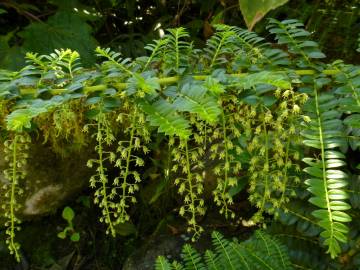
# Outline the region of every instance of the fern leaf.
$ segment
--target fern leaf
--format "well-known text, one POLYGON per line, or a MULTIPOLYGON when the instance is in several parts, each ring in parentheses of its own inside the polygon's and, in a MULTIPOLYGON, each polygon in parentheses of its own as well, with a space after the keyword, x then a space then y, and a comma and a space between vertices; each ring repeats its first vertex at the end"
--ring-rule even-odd
POLYGON ((155 270, 170 270, 172 269, 170 264, 168 260, 163 256, 159 256, 156 260, 155 265, 155 270))
POLYGON ((280 243, 280 241, 266 233, 260 230, 259 230, 255 232, 255 235, 257 239, 262 240, 259 242, 263 242, 264 243, 259 245, 264 246, 262 247, 266 246, 268 254, 273 260, 273 262, 279 262, 279 269, 287 269, 291 268, 291 263, 289 258, 287 255, 285 247, 280 243))
POLYGON ((345 165, 343 154, 334 149, 346 145, 346 141, 343 136, 343 132, 342 121, 338 118, 342 115, 337 112, 337 100, 330 94, 319 94, 317 89, 322 83, 321 79, 315 81, 314 98, 304 107, 312 121, 307 125, 307 129, 302 134, 306 139, 303 141, 305 145, 320 150, 320 156, 318 159, 312 158, 306 158, 302 160, 308 165, 304 170, 311 177, 304 182, 308 185, 308 191, 313 195, 308 201, 320 209, 312 211, 312 215, 318 219, 318 224, 324 229, 320 235, 325 238, 324 244, 328 247, 328 251, 333 259, 342 251, 338 242, 347 242, 346 236, 349 230, 345 223, 351 221, 351 218, 345 211, 352 207, 344 201, 349 197, 344 188, 347 184, 348 175, 339 169, 345 165))
MULTIPOLYGON (((213 270, 220 270, 224 269, 229 270, 252 270, 257 269, 261 270, 265 269, 270 270, 288 270, 292 269, 292 265, 288 256, 285 246, 281 244, 279 240, 268 234, 262 231, 256 231, 254 235, 249 239, 243 242, 239 243, 236 241, 228 241, 218 232, 214 231, 212 234, 212 239, 214 250, 205 252, 205 256, 206 267, 203 262, 202 257, 197 251, 187 244, 183 248, 182 253, 182 257, 185 265, 185 269, 198 270, 206 269, 213 270)), ((183 269, 180 263, 178 268, 173 267, 178 264, 175 261, 172 268, 177 269, 183 269)))
POLYGON ((230 242, 223 237, 219 232, 214 231, 212 234, 212 239, 213 245, 215 248, 215 250, 219 257, 219 265, 222 265, 224 270, 225 269, 233 270, 237 269, 236 266, 235 261, 237 261, 236 259, 236 255, 230 245, 230 242))
POLYGON ((286 248, 275 238, 260 230, 258 230, 249 240, 244 242, 237 245, 238 252, 242 254, 244 257, 248 266, 251 267, 248 269, 267 269, 271 270, 280 269, 292 269, 291 263, 286 251, 286 248))
POLYGON ((183 247, 182 252, 182 257, 184 261, 186 270, 204 270, 206 269, 204 263, 202 262, 202 258, 200 254, 193 248, 189 244, 185 244, 183 247))
POLYGON ((241 248, 239 248, 239 245, 234 243, 230 243, 230 247, 231 247, 234 253, 238 258, 237 266, 238 264, 239 266, 239 268, 249 270, 251 270, 253 266, 247 262, 246 256, 247 256, 241 248))
POLYGON ((239 253, 241 253, 246 257, 248 261, 251 261, 251 265, 253 265, 253 268, 247 268, 250 269, 259 269, 264 270, 262 269, 275 270, 279 268, 273 268, 273 266, 267 262, 264 257, 260 256, 255 251, 251 249, 247 249, 246 247, 238 247, 239 251, 239 253))
POLYGON ((205 253, 205 257, 206 265, 209 270, 220 270, 222 269, 218 267, 218 260, 216 256, 211 250, 207 250, 205 253))
POLYGON ((175 270, 184 270, 184 266, 180 263, 176 261, 175 260, 172 264, 172 269, 175 270))
POLYGON ((192 132, 189 129, 189 122, 184 118, 176 112, 175 108, 165 100, 161 99, 152 104, 146 103, 142 103, 142 107, 143 111, 147 114, 147 119, 150 123, 150 125, 158 127, 158 131, 164 133, 169 136, 178 136, 181 138, 188 138, 192 132))

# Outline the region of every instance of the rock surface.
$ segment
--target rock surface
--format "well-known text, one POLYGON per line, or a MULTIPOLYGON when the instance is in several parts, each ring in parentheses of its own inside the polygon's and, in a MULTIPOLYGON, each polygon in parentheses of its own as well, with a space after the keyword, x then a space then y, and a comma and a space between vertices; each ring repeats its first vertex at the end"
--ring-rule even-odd
MULTIPOLYGON (((46 215, 54 212, 68 200, 75 196, 79 191, 88 186, 88 180, 92 172, 87 168, 86 163, 89 158, 92 154, 91 147, 84 147, 81 152, 75 152, 70 156, 64 158, 59 156, 52 152, 50 147, 44 144, 40 141, 36 141, 30 145, 27 167, 27 174, 25 179, 21 180, 20 184, 24 192, 18 199, 21 205, 21 208, 18 214, 21 219, 31 219, 35 217, 46 215)), ((2 154, 0 157, 0 172, 4 171, 7 165, 2 154)), ((0 173, 0 184, 6 183, 7 180, 2 173, 0 173)), ((4 213, 0 212, 0 220, 4 213)), ((0 153, 4 150, 0 147, 0 153)))
POLYGON ((161 255, 165 256, 171 261, 175 259, 178 260, 180 256, 182 246, 184 245, 185 241, 184 237, 179 237, 179 235, 167 235, 163 234, 165 235, 160 235, 147 240, 147 242, 131 255, 127 259, 122 269, 123 270, 153 270, 156 258, 161 255))

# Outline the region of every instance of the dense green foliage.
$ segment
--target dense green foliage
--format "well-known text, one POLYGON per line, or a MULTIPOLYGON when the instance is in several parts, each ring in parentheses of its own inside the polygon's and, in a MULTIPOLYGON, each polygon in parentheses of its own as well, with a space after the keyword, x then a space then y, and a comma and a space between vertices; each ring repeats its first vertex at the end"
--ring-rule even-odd
MULTIPOLYGON (((90 158, 87 165, 95 171, 89 182, 94 191, 94 202, 101 210, 100 221, 105 225, 107 233, 116 236, 116 227, 129 221, 137 200, 138 193, 146 184, 143 165, 159 167, 164 178, 170 179, 167 185, 176 186, 182 202, 178 204, 178 213, 187 220, 188 230, 195 242, 205 230, 200 221, 210 204, 215 204, 226 220, 244 219, 234 206, 242 190, 246 188, 248 199, 257 210, 246 224, 269 226, 269 232, 279 236, 284 242, 289 241, 289 254, 295 267, 312 267, 312 258, 306 257, 311 250, 301 250, 293 247, 298 242, 305 247, 309 238, 312 245, 323 247, 333 260, 323 254, 324 262, 321 267, 331 266, 358 267, 358 251, 359 227, 356 220, 359 203, 359 187, 357 181, 359 173, 359 154, 360 67, 337 61, 329 64, 321 61, 325 56, 318 44, 310 39, 310 34, 298 20, 280 21, 270 18, 267 28, 279 46, 275 46, 256 34, 240 28, 219 24, 202 49, 194 46, 187 31, 183 27, 170 29, 163 38, 145 47, 150 55, 131 59, 109 49, 96 48, 99 65, 92 68, 83 68, 78 51, 60 49, 48 55, 26 53, 27 66, 18 71, 1 70, 0 77, 1 131, 9 168, 5 173, 8 180, 4 187, 4 204, 9 250, 20 260, 19 247, 14 235, 19 223, 17 199, 26 183, 26 172, 22 170, 26 161, 29 140, 40 134, 56 153, 66 156, 81 150, 88 145, 94 145, 95 158, 90 158), (167 160, 152 160, 155 140, 164 150, 167 160), (211 202, 205 200, 204 194, 210 178, 214 178, 211 202), (288 226, 283 232, 276 232, 281 223, 288 226), (289 238, 296 227, 297 239, 289 238)), ((193 257, 204 268, 204 263, 221 264, 227 249, 233 248, 232 254, 238 256, 224 263, 233 264, 246 254, 247 259, 256 258, 254 262, 261 270, 261 263, 267 264, 269 252, 274 252, 284 260, 283 246, 263 232, 257 232, 255 239, 239 244, 231 243, 219 238, 215 244, 216 253, 208 253, 205 263, 189 245, 184 247, 184 260, 186 268, 193 257), (260 249, 266 245, 274 246, 269 250, 260 249), (224 251, 218 248, 225 244, 224 251)), ((287 258, 284 267, 271 266, 270 269, 287 269, 289 265, 287 258)), ((160 258, 158 264, 166 268, 167 262, 160 258)), ((159 184, 161 194, 167 187, 159 184)))
MULTIPOLYGON (((81 55, 83 64, 90 66, 96 61, 93 51, 97 45, 110 47, 128 57, 137 57, 145 54, 144 46, 159 37, 159 33, 165 29, 183 26, 187 28, 192 37, 195 44, 202 46, 204 42, 213 32, 212 25, 219 23, 241 26, 245 28, 250 27, 271 9, 267 16, 280 19, 291 18, 297 18, 304 22, 308 31, 313 32, 322 49, 330 59, 341 59, 359 63, 360 58, 354 49, 356 45, 356 34, 360 31, 359 24, 360 7, 357 0, 292 0, 281 6, 286 0, 265 1, 271 5, 264 6, 263 1, 215 0, 204 1, 200 0, 141 0, 137 1, 127 0, 70 0, 66 1, 52 0, 43 1, 37 0, 30 1, 22 0, 5 0, 0 2, 0 67, 5 68, 18 69, 24 65, 24 54, 29 51, 41 54, 50 54, 54 49, 67 48, 78 51, 81 55)), ((255 31, 264 33, 266 23, 264 19, 255 25, 255 31)))

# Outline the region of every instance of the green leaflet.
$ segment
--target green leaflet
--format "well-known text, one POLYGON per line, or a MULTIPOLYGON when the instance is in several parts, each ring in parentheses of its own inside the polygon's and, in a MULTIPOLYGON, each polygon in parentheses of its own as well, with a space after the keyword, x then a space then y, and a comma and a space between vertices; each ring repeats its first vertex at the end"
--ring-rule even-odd
POLYGON ((192 132, 189 129, 189 122, 184 118, 176 112, 175 108, 168 102, 162 99, 161 99, 152 104, 146 103, 141 104, 141 107, 147 115, 147 119, 150 123, 150 125, 158 127, 158 131, 164 133, 169 136, 178 136, 181 138, 188 138, 192 132))
POLYGON ((286 75, 282 73, 265 71, 261 71, 256 73, 247 75, 247 76, 236 80, 236 85, 237 85, 245 89, 250 89, 257 85, 262 84, 268 84, 283 89, 287 89, 291 88, 291 83, 289 79, 286 75))
POLYGON ((155 266, 155 270, 170 270, 172 269, 170 264, 167 259, 163 256, 159 256, 156 261, 155 266))
POLYGON ((185 83, 181 88, 179 93, 173 104, 174 107, 179 111, 188 112, 196 114, 200 117, 199 118, 209 123, 215 123, 218 119, 218 117, 221 113, 221 108, 219 107, 217 98, 208 94, 206 89, 203 85, 195 83, 185 83))
POLYGON ((70 97, 63 97, 55 96, 48 100, 35 99, 31 101, 28 105, 23 108, 15 110, 6 117, 7 129, 14 131, 22 131, 31 127, 31 123, 32 119, 43 113, 45 113, 55 108, 67 100, 70 97))
POLYGON ((189 244, 185 244, 183 247, 182 252, 182 257, 184 261, 185 269, 189 269, 206 270, 206 268, 203 262, 202 261, 201 255, 190 245, 189 244))

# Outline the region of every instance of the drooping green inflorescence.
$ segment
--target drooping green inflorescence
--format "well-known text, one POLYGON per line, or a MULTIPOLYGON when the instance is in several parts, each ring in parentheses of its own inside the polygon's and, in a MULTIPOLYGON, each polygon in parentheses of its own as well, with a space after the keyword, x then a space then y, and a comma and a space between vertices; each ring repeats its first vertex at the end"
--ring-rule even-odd
POLYGON ((146 47, 150 52, 150 56, 134 59, 122 58, 120 54, 108 49, 97 48, 96 53, 99 57, 99 64, 92 69, 82 68, 78 54, 70 50, 57 50, 50 55, 27 54, 28 65, 18 72, 0 71, 1 131, 5 138, 13 137, 5 149, 16 159, 9 163, 4 206, 8 220, 9 248, 19 258, 17 245, 14 240, 18 219, 16 213, 21 208, 16 202, 20 171, 14 165, 22 159, 19 135, 26 136, 35 130, 41 132, 46 142, 50 142, 55 152, 65 155, 88 144, 94 144, 94 157, 89 158, 88 165, 94 172, 89 184, 94 190, 94 201, 101 211, 100 221, 106 225, 109 234, 116 237, 116 226, 131 219, 130 213, 136 202, 138 192, 144 184, 143 168, 149 158, 152 138, 161 134, 168 151, 166 179, 171 179, 183 202, 178 208, 180 216, 185 218, 195 241, 204 230, 201 224, 201 216, 205 216, 207 208, 205 194, 211 194, 214 203, 225 218, 244 220, 236 205, 239 195, 247 191, 249 202, 258 209, 246 224, 271 224, 270 216, 287 225, 295 225, 302 228, 311 224, 332 257, 337 257, 343 250, 340 243, 349 243, 348 234, 351 228, 352 205, 347 187, 352 175, 359 174, 359 168, 347 163, 346 156, 349 148, 357 152, 359 148, 360 78, 359 67, 337 62, 329 65, 320 61, 325 56, 298 20, 275 21, 271 19, 268 28, 283 49, 276 48, 255 33, 232 26, 218 25, 215 33, 201 50, 194 47, 185 28, 170 29, 163 38, 146 47), (310 211, 299 214, 299 203, 310 211), (76 145, 63 151, 67 143, 76 145), (210 192, 206 192, 210 181, 213 187, 210 192))
POLYGON ((15 134, 11 134, 12 138, 10 138, 4 142, 4 148, 5 160, 8 164, 8 169, 4 170, 4 175, 7 181, 2 187, 5 191, 4 195, 4 199, 2 203, 2 207, 5 211, 6 223, 5 221, 7 239, 5 239, 11 254, 13 254, 18 262, 20 261, 20 252, 19 254, 20 244, 15 241, 15 234, 20 228, 21 221, 18 215, 21 205, 18 201, 19 197, 23 194, 23 185, 22 181, 26 176, 27 161, 28 155, 29 144, 31 140, 28 134, 16 133, 15 134))

